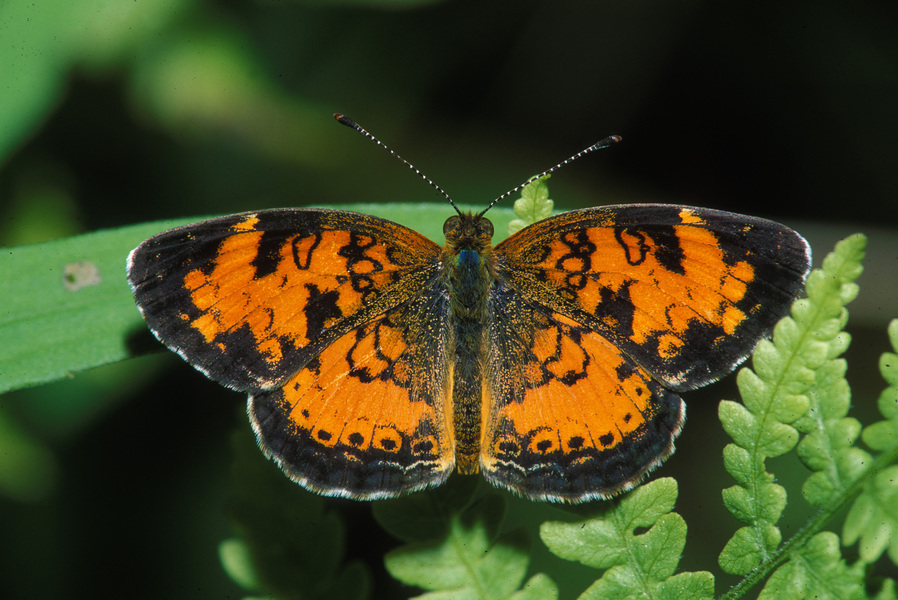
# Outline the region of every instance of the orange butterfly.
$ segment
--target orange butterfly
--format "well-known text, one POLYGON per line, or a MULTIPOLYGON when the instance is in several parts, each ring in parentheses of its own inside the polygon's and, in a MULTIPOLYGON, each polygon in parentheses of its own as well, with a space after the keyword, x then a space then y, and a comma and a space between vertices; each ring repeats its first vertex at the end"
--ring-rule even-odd
POLYGON ((658 204, 601 207, 568 212, 537 222, 492 247, 493 225, 482 214, 459 214, 446 220, 444 248, 398 223, 358 213, 318 209, 278 209, 217 218, 164 232, 145 241, 128 256, 128 276, 137 304, 154 335, 212 380, 249 394, 248 411, 261 448, 293 479, 311 491, 363 500, 385 498, 441 484, 456 467, 460 473, 482 472, 489 482, 534 500, 581 502, 610 496, 630 488, 670 454, 686 414, 679 392, 700 388, 734 370, 787 311, 809 269, 810 251, 803 237, 772 221, 713 210, 658 204))

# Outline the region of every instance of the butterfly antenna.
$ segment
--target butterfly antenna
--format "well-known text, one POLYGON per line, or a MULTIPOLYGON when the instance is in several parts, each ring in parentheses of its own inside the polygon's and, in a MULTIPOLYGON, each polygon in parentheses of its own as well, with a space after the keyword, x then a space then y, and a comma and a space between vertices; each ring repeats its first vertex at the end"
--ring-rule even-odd
POLYGON ((523 183, 508 191, 498 197, 489 204, 478 216, 482 216, 497 203, 515 193, 534 181, 539 179, 584 156, 596 150, 603 149, 608 147, 622 140, 621 136, 615 135, 611 135, 575 154, 545 171, 528 179, 523 183))
POLYGON ((340 113, 336 113, 332 116, 340 123, 355 130, 385 150, 395 158, 408 167, 445 198, 456 211, 457 213, 461 214, 461 212, 450 196, 438 185, 420 171, 412 164, 403 158, 397 153, 383 143, 372 134, 360 126, 350 118, 340 113))

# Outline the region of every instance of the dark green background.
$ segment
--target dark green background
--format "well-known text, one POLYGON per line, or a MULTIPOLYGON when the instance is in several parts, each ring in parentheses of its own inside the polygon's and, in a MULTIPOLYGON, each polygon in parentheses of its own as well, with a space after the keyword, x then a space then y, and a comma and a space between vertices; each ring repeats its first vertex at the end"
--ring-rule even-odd
MULTIPOLYGON (((438 182, 459 202, 484 204, 525 179, 610 133, 623 136, 624 142, 568 167, 550 180, 558 208, 650 201, 708 206, 782 220, 806 235, 820 259, 838 237, 857 230, 871 234, 871 257, 849 330, 856 338, 849 356, 856 407, 869 423, 873 396, 881 386, 873 362, 886 347, 885 322, 898 314, 895 229, 898 211, 898 4, 826 0, 778 2, 517 1, 393 2, 126 0, 45 1, 3 0, 0 10, 0 239, 7 246, 157 219, 287 206, 387 201, 440 202, 440 197, 387 155, 331 119, 336 110, 350 115, 438 182)), ((207 381, 173 355, 154 355, 0 398, 1 420, 39 446, 38 483, 22 492, 0 491, 0 595, 13 598, 162 597, 241 597, 217 564, 216 546, 233 533, 227 519, 231 430, 249 427, 241 413, 243 398, 207 381)), ((690 418, 674 456, 660 472, 680 480, 679 509, 691 527, 683 568, 716 570, 716 555, 736 524, 720 503, 719 489, 730 484, 718 459, 725 440, 716 418, 715 400, 735 396, 733 379, 686 397, 690 418)), ((408 594, 382 572, 381 555, 397 544, 371 525, 368 505, 328 500, 347 520, 347 553, 371 563, 375 597, 408 594)), ((558 515, 554 509, 511 499, 513 521, 527 524, 558 515)), ((796 495, 787 509, 784 534, 794 530, 808 512, 796 495)), ((565 598, 585 587, 574 579, 559 581, 565 598)))

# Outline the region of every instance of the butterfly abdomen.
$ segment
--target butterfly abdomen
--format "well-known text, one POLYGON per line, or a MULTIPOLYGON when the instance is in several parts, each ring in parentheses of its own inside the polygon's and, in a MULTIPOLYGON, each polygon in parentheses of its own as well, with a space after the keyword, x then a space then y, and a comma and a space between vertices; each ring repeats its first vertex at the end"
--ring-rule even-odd
POLYGON ((456 467, 461 474, 476 473, 479 469, 484 341, 484 325, 486 319, 491 278, 484 255, 474 250, 463 250, 449 259, 450 308, 451 329, 455 337, 453 379, 453 425, 456 441, 456 467))

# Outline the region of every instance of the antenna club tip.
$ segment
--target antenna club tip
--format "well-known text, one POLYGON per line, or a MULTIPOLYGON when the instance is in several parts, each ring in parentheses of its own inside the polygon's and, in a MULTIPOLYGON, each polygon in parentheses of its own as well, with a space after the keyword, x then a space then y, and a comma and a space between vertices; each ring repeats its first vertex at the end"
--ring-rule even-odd
POLYGON ((356 128, 357 126, 355 122, 352 119, 341 113, 334 113, 333 116, 338 122, 344 125, 348 126, 352 128, 356 128))
POLYGON ((615 143, 622 141, 622 137, 618 135, 612 135, 604 138, 592 146, 589 150, 592 151, 592 150, 608 148, 615 143))

